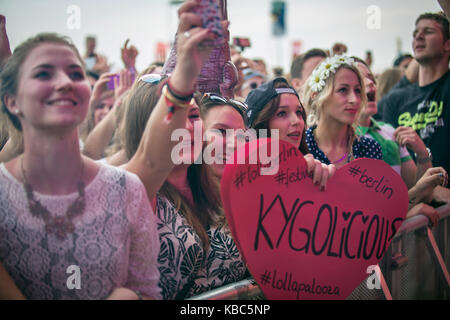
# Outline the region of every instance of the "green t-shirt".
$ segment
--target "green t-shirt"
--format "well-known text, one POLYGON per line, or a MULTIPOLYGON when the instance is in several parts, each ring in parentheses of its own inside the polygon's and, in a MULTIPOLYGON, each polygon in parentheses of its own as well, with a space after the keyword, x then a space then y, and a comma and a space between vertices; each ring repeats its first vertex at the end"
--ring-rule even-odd
POLYGON ((400 147, 400 145, 395 141, 394 134, 395 129, 389 124, 382 122, 378 122, 371 118, 371 126, 369 127, 358 126, 356 132, 358 136, 363 136, 371 138, 377 141, 380 145, 382 150, 383 160, 391 166, 397 173, 401 174, 401 163, 408 161, 412 159, 409 153, 405 147, 400 147))

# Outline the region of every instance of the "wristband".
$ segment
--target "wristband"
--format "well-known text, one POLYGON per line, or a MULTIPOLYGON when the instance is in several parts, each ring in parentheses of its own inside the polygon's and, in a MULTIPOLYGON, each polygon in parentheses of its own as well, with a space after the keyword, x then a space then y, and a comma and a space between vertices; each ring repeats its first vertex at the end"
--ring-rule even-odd
POLYGON ((431 152, 429 148, 426 148, 428 153, 428 156, 423 158, 420 158, 416 155, 418 154, 415 154, 417 163, 420 164, 424 164, 428 162, 428 161, 432 161, 432 156, 431 152))
POLYGON ((172 95, 168 90, 168 86, 167 84, 163 87, 162 92, 162 93, 166 99, 166 103, 168 99, 171 103, 169 104, 180 108, 185 108, 190 107, 193 103, 194 102, 192 97, 188 100, 190 101, 186 103, 185 101, 181 100, 181 101, 172 95))
POLYGON ((188 102, 193 98, 193 93, 194 95, 195 90, 192 91, 187 93, 179 91, 173 87, 170 81, 171 80, 169 77, 169 81, 167 83, 167 88, 171 95, 176 98, 176 99, 181 101, 188 102))
POLYGON ((168 113, 164 120, 165 123, 169 123, 174 114, 176 110, 176 108, 186 108, 191 106, 194 104, 194 100, 192 97, 189 103, 186 103, 178 101, 177 100, 176 98, 172 96, 168 90, 168 85, 165 85, 162 90, 162 93, 166 102, 168 106, 168 113))

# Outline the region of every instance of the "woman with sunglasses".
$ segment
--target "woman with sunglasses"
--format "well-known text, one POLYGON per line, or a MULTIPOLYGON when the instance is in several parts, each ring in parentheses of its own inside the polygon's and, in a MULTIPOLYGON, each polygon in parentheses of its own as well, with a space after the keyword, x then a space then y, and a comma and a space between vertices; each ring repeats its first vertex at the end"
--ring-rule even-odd
MULTIPOLYGON (((213 93, 205 93, 201 99, 200 104, 200 114, 204 124, 205 132, 209 147, 211 150, 211 154, 204 154, 204 158, 210 155, 212 159, 208 161, 209 167, 214 177, 217 178, 219 183, 222 176, 225 165, 228 159, 234 152, 238 142, 246 142, 240 141, 246 128, 247 116, 246 118, 247 105, 240 101, 233 99, 229 99, 213 93)), ((208 159, 204 159, 206 162, 208 159)))
MULTIPOLYGON (((246 269, 238 250, 225 226, 219 195, 207 165, 194 163, 204 150, 195 148, 194 133, 196 127, 202 129, 203 124, 197 104, 199 96, 195 96, 195 102, 188 109, 188 114, 184 127, 189 135, 187 141, 181 142, 184 146, 172 161, 180 163, 171 170, 163 184, 151 201, 155 211, 161 246, 158 262, 160 277, 159 285, 162 290, 163 299, 183 299, 244 278, 246 269)), ((140 78, 129 93, 125 122, 124 146, 128 158, 134 158, 148 118, 153 116, 155 104, 168 80, 166 75, 149 74, 140 78)))
MULTIPOLYGON (((197 148, 194 139, 195 130, 202 130, 202 122, 196 100, 191 100, 196 77, 201 68, 201 64, 194 64, 199 60, 183 56, 183 42, 194 35, 178 32, 177 43, 178 54, 176 67, 170 78, 152 74, 141 77, 132 88, 127 99, 124 145, 127 157, 131 159, 124 167, 134 172, 143 180, 155 212, 160 243, 160 252, 158 258, 158 266, 163 299, 183 299, 231 282, 241 280, 244 276, 246 269, 238 250, 229 233, 224 229, 223 216, 220 205, 220 199, 204 164, 193 163, 200 155, 202 148, 197 148), (174 152, 174 143, 180 144, 179 140, 174 141, 162 148, 155 148, 150 139, 159 139, 161 127, 149 127, 152 118, 160 116, 160 121, 177 115, 181 112, 176 109, 174 114, 162 113, 157 109, 157 102, 162 97, 169 100, 184 99, 186 112, 180 128, 184 128, 184 138, 180 152, 174 152), (149 154, 157 155, 161 165, 154 166, 146 160, 149 154), (174 81, 174 77, 180 74, 179 70, 183 70, 184 80, 177 85, 174 81), (151 170, 161 174, 155 177, 151 170), (157 134, 151 134, 155 129, 157 134)), ((202 52, 192 52, 196 55, 202 54, 203 60, 207 56, 202 52)), ((189 21, 189 25, 197 22, 189 21)), ((198 50, 208 50, 204 47, 198 50)))
POLYGON ((336 169, 334 165, 326 165, 321 163, 312 156, 309 152, 306 143, 306 115, 297 93, 288 83, 286 79, 279 77, 262 85, 249 93, 246 102, 248 106, 247 114, 248 120, 248 127, 256 130, 256 134, 259 135, 259 129, 268 129, 268 137, 270 137, 271 130, 278 130, 279 135, 279 139, 286 141, 296 146, 303 154, 307 164, 307 170, 308 174, 312 174, 313 182, 323 190, 325 189, 328 179, 332 177, 336 169))

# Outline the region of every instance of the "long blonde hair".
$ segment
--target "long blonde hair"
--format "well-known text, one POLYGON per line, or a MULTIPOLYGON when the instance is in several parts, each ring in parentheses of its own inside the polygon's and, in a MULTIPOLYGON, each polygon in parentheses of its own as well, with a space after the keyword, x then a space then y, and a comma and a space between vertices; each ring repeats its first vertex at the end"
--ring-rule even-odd
MULTIPOLYGON (((367 103, 367 99, 364 80, 361 74, 355 65, 351 64, 343 64, 338 67, 334 73, 330 73, 329 77, 325 81, 325 85, 323 89, 315 95, 308 81, 306 81, 303 90, 304 107, 307 114, 307 126, 309 127, 318 125, 321 113, 322 113, 324 104, 331 96, 335 88, 334 85, 336 75, 340 69, 347 69, 354 72, 356 75, 361 88, 361 103, 355 118, 357 120, 362 109, 367 103)), ((353 144, 358 138, 356 134, 357 122, 356 120, 352 125, 349 126, 349 135, 348 139, 349 143, 349 149, 353 144)), ((320 68, 320 65, 315 68, 320 68)))
MULTIPOLYGON (((361 106, 358 111, 356 119, 357 119, 361 110, 365 105, 367 101, 364 80, 362 76, 356 66, 348 64, 343 64, 338 67, 334 73, 330 73, 330 75, 325 81, 325 85, 323 89, 314 96, 314 91, 307 80, 303 88, 303 92, 304 106, 306 111, 307 117, 307 125, 310 126, 317 125, 319 121, 322 111, 324 104, 331 96, 335 87, 334 88, 335 77, 339 70, 343 69, 347 69, 354 72, 357 75, 358 81, 361 87, 361 106)), ((316 67, 317 69, 320 65, 316 67)))

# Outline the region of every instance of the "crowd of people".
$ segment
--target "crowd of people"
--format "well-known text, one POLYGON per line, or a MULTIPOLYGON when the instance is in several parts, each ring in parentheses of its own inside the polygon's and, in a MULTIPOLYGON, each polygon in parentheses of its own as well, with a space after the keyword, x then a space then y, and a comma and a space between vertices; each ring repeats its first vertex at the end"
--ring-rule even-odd
MULTIPOLYGON (((293 59, 290 73, 284 77, 270 75, 263 60, 251 60, 233 47, 229 53, 238 75, 233 97, 225 97, 219 92, 196 92, 196 80, 214 48, 208 44, 216 39, 216 34, 202 26, 200 17, 193 12, 198 2, 189 0, 180 5, 176 43, 176 66, 170 75, 162 74, 164 62, 154 62, 140 72, 134 67, 138 51, 126 41, 121 51, 124 69, 117 74, 110 73, 106 58, 96 52, 95 37, 86 37, 86 53, 82 56, 68 37, 51 33, 38 34, 22 43, 11 54, 4 16, 0 16, 0 95, 1 99, 0 130, 0 299, 184 299, 251 276, 234 240, 224 214, 220 196, 220 182, 229 152, 213 156, 222 160, 209 164, 195 161, 209 144, 220 145, 224 151, 234 147, 239 135, 228 136, 228 132, 242 132, 249 128, 277 130, 279 139, 289 142, 301 151, 307 163, 307 170, 319 190, 325 190, 327 182, 338 169, 357 158, 371 158, 385 161, 401 176, 409 191, 409 210, 407 216, 425 215, 434 226, 440 218, 434 206, 450 202, 447 173, 450 168, 450 149, 445 145, 450 137, 450 49, 449 22, 444 13, 425 13, 417 18, 413 35, 414 56, 403 54, 396 59, 392 68, 379 75, 372 74, 370 55, 364 59, 345 55, 349 48, 338 42, 330 52, 316 47, 293 59), (82 287, 76 291, 67 288, 67 267, 79 265, 82 287), (177 128, 189 133, 188 142, 173 156, 177 142, 170 137, 177 128), (215 136, 198 147, 194 142, 196 127, 215 136)), ((222 26, 225 32, 229 23, 223 20, 222 26)))

